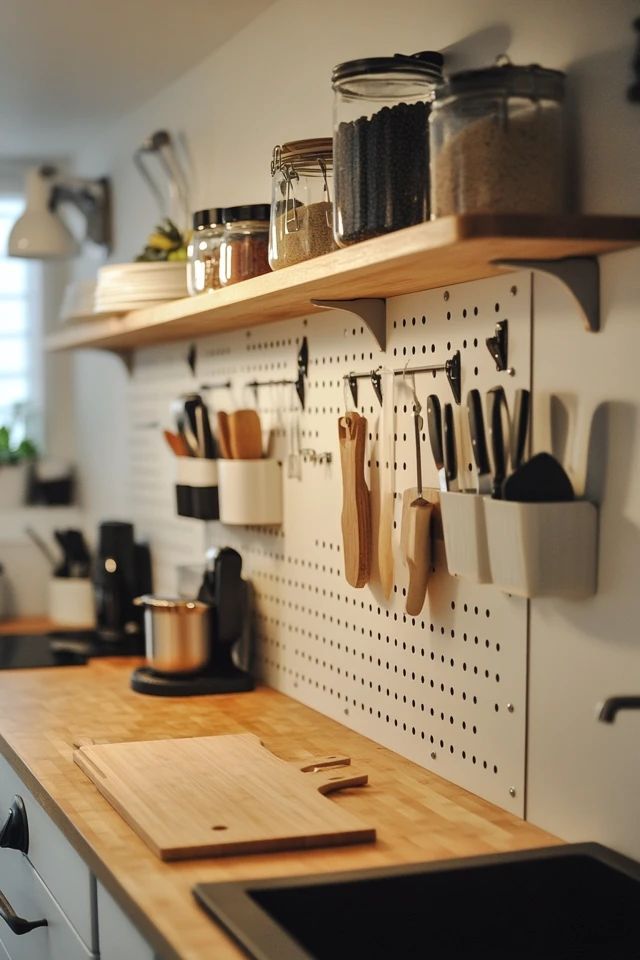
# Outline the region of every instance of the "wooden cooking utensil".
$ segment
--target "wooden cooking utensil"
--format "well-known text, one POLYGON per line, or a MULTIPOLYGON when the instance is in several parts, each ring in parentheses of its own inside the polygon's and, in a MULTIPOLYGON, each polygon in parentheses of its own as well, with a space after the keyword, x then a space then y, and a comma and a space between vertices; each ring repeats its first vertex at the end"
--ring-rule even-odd
POLYGON ((217 418, 217 436, 219 451, 223 459, 231 459, 232 457, 229 433, 228 414, 223 411, 218 411, 216 416, 217 418))
POLYGON ((401 552, 403 561, 409 569, 409 579, 405 607, 406 612, 412 616, 419 615, 424 605, 431 564, 431 537, 430 533, 432 509, 432 504, 422 497, 418 497, 416 487, 404 491, 401 532, 401 552))
POLYGON ((231 455, 233 459, 249 460, 262 458, 262 432, 260 419, 256 411, 251 409, 234 411, 228 417, 228 430, 231 455))
POLYGON ((394 485, 394 394, 395 376, 393 370, 383 370, 380 374, 383 402, 379 428, 381 445, 380 464, 380 512, 378 530, 378 569, 381 587, 384 597, 388 600, 392 593, 394 574, 393 541, 394 485))
POLYGON ((405 606, 406 612, 415 617, 421 612, 425 600, 431 560, 431 540, 430 533, 432 506, 423 496, 420 439, 423 423, 421 408, 414 388, 414 404, 413 409, 417 486, 415 498, 412 490, 405 491, 403 498, 403 508, 401 532, 401 549, 403 560, 409 569, 409 582, 405 606))
POLYGON ((174 433, 168 430, 164 430, 163 435, 169 447, 176 456, 183 457, 190 456, 191 452, 183 435, 174 433))
POLYGON ((74 760, 111 804, 161 860, 257 853, 289 849, 338 845, 375 840, 375 830, 322 794, 368 782, 366 775, 352 770, 341 757, 302 761, 296 767, 272 755, 253 734, 246 734, 84 746, 74 752, 74 760))
POLYGON ((371 565, 371 521, 369 491, 364 478, 365 441, 367 425, 366 419, 355 412, 348 412, 341 417, 338 426, 343 488, 343 500, 341 522, 342 526, 345 575, 348 583, 357 588, 363 587, 369 581, 371 565))

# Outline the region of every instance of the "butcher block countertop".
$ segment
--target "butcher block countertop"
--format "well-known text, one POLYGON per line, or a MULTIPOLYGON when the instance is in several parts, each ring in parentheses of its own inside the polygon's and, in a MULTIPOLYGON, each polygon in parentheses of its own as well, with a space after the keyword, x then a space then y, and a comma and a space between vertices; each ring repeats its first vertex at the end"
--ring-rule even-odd
POLYGON ((340 871, 515 850, 559 843, 555 838, 268 687, 244 694, 178 699, 153 698, 134 693, 128 686, 134 661, 115 658, 80 667, 0 672, 0 750, 75 848, 162 958, 239 960, 245 955, 196 904, 190 891, 196 883, 340 871), (334 794, 333 801, 377 828, 377 843, 325 849, 165 863, 161 862, 106 801, 72 759, 74 747, 88 743, 162 739, 248 732, 256 734, 268 749, 286 761, 340 753, 351 757, 354 765, 369 774, 369 785, 334 794))

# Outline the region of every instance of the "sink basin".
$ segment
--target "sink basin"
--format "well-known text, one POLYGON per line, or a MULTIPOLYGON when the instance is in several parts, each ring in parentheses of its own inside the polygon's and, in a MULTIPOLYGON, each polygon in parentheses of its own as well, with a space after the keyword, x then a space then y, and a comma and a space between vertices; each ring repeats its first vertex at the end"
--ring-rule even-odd
POLYGON ((193 891, 197 899, 255 960, 418 960, 475 960, 486 957, 495 960, 623 960, 640 956, 640 865, 598 844, 572 844, 542 849, 373 870, 234 883, 197 885, 193 891))

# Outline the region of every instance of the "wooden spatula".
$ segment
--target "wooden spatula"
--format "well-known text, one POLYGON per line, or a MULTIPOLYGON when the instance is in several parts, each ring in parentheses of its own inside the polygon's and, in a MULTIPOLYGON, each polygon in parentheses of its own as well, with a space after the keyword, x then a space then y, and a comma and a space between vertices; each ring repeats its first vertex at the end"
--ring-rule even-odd
POLYGON ((260 419, 256 411, 252 409, 236 411, 228 415, 228 428, 231 457, 235 459, 250 460, 262 458, 262 432, 260 419))
POLYGON ((342 526, 345 575, 348 583, 354 587, 362 587, 369 581, 371 565, 371 521, 369 492, 364 477, 365 440, 367 425, 367 420, 355 412, 349 412, 339 419, 339 439, 343 487, 342 526))
POLYGON ((220 454, 224 459, 231 459, 232 457, 229 433, 228 414, 223 411, 217 411, 217 437, 220 454))

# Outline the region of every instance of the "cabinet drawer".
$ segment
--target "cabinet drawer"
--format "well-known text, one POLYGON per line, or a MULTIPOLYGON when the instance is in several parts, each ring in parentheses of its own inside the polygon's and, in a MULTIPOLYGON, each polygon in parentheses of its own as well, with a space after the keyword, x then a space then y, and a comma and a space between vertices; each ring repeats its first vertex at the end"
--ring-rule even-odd
MULTIPOLYGON (((29 830, 28 858, 89 950, 97 951, 91 875, 87 866, 22 782, 4 757, 0 756, 0 823, 4 822, 15 794, 21 796, 25 805, 29 830)), ((0 848, 0 863, 15 852, 0 848)))
POLYGON ((154 960, 154 952, 115 901, 102 885, 98 882, 97 887, 98 919, 98 931, 100 960, 154 960))
POLYGON ((64 915, 27 858, 18 852, 2 850, 0 860, 0 888, 17 914, 27 920, 47 919, 48 925, 19 936, 13 933, 6 923, 0 918, 0 940, 11 960, 91 960, 97 956, 91 953, 64 915))

